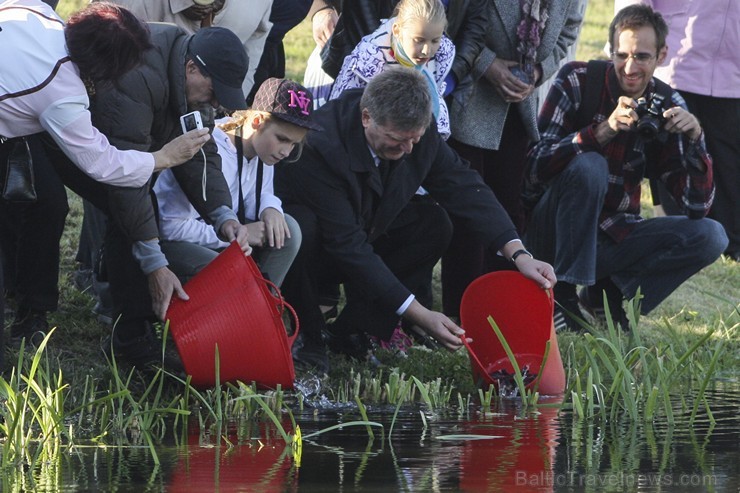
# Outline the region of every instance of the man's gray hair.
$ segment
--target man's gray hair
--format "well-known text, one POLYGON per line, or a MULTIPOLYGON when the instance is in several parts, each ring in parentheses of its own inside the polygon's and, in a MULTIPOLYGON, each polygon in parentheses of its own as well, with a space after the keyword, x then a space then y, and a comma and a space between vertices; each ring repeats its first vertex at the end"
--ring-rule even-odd
POLYGON ((413 69, 400 67, 389 67, 371 79, 364 91, 360 103, 361 109, 367 109, 372 119, 379 125, 389 125, 400 131, 412 131, 428 127, 432 119, 432 102, 430 94, 430 87, 425 76, 413 69))

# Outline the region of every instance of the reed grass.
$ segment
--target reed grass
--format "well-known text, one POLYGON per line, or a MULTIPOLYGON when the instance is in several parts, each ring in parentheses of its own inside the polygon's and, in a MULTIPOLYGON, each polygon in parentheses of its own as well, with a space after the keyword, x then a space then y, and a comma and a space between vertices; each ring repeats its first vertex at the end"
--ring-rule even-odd
POLYGON ((670 339, 648 346, 643 343, 638 316, 639 295, 628 303, 627 311, 632 329, 628 334, 619 332, 609 318, 606 333, 591 327, 590 332, 584 335, 582 344, 585 357, 580 366, 572 369, 568 394, 574 414, 580 419, 596 419, 613 422, 624 417, 634 422, 641 421, 649 422, 661 415, 671 424, 675 421, 673 409, 675 399, 691 400, 692 412, 688 423, 692 425, 699 410, 702 406, 711 421, 712 416, 705 392, 710 383, 717 379, 717 363, 724 354, 725 349, 736 336, 738 324, 726 328, 722 337, 717 337, 717 329, 710 328, 690 345, 667 324, 672 335, 670 339))
MULTIPOLYGON (((366 406, 385 403, 395 407, 388 435, 390 440, 399 411, 405 406, 422 404, 432 413, 451 406, 454 394, 459 414, 474 408, 488 414, 502 401, 493 388, 477 389, 470 377, 470 366, 465 354, 412 348, 406 358, 380 351, 377 355, 383 366, 377 368, 333 358, 331 376, 321 383, 333 402, 356 404, 362 418, 302 437, 291 411, 295 405, 302 409, 304 396, 278 390, 259 393, 253 383, 230 384, 203 391, 161 370, 143 383, 136 373, 122 371, 116 361, 102 361, 97 341, 109 331, 97 324, 89 313, 94 301, 73 289, 70 277, 81 219, 80 199, 70 195, 72 209, 63 242, 62 300, 67 310, 51 317, 61 329, 50 333, 32 354, 24 347, 14 356, 17 362, 9 377, 0 379, 0 435, 3 469, 44 467, 53 476, 60 451, 82 446, 80 440, 91 440, 96 446, 144 446, 156 458, 155 446, 169 433, 185 435, 188 421, 196 419, 202 433, 215 428, 218 437, 222 428, 235 420, 246 428, 255 422, 271 423, 275 433, 296 452, 303 440, 346 426, 364 426, 372 440, 372 429, 381 426, 367 419, 366 406), (286 430, 284 416, 292 422, 286 430)), ((640 317, 636 306, 627 306, 633 329, 626 335, 610 324, 605 327, 589 326, 587 335, 559 334, 568 385, 563 406, 572 410, 583 426, 574 426, 571 435, 585 435, 587 447, 594 447, 593 432, 594 423, 641 425, 661 416, 673 424, 676 403, 689 410, 690 423, 702 416, 713 417, 705 394, 719 374, 736 375, 740 362, 740 289, 737 284, 740 267, 722 258, 684 284, 649 317, 640 317)), ((590 0, 578 59, 597 58, 605 40, 611 3, 605 0, 590 0)), ((305 24, 286 37, 290 77, 300 80, 310 48, 305 24)), ((534 411, 539 405, 536 394, 517 383, 524 407, 534 411)), ((61 0, 60 7, 63 17, 85 5, 85 0, 61 0)), ((600 456, 587 454, 588 467, 596 467, 600 456)), ((649 196, 645 196, 643 206, 650 215, 649 196)), ((18 478, 13 487, 27 479, 18 478)))
MULTIPOLYGON (((503 348, 513 368, 514 378, 517 385, 518 394, 521 398, 524 409, 536 404, 538 398, 537 393, 529 390, 524 383, 521 369, 513 352, 505 337, 492 317, 489 315, 487 319, 503 348)), ((549 340, 546 348, 549 348, 549 340)), ((544 360, 541 365, 544 367, 544 360)), ((500 392, 499 395, 503 397, 500 392)))
POLYGON ((63 431, 61 426, 64 415, 64 386, 61 371, 55 375, 50 372, 48 361, 43 360, 44 350, 52 332, 44 338, 32 357, 29 365, 25 365, 25 340, 21 343, 17 368, 13 370, 9 379, 0 378, 0 399, 3 403, 0 412, 1 419, 0 430, 5 437, 2 448, 2 468, 32 464, 40 460, 49 460, 58 453, 63 431))
MULTIPOLYGON (((91 427, 93 440, 102 444, 112 441, 117 446, 146 446, 157 464, 156 447, 172 428, 184 429, 186 422, 196 408, 201 430, 235 421, 268 420, 287 446, 295 446, 299 436, 287 396, 280 388, 259 395, 254 384, 236 383, 202 391, 192 387, 189 382, 157 369, 139 394, 134 392, 136 373, 124 373, 113 358, 110 362, 112 378, 102 397, 89 378, 84 381, 82 402, 74 407, 65 406, 65 395, 70 392, 61 372, 51 374, 47 346, 52 331, 29 360, 21 350, 17 367, 23 369, 19 376, 14 371, 9 380, 0 379, 0 396, 4 403, 0 431, 3 435, 2 466, 22 463, 30 465, 52 456, 64 448, 73 448, 81 422, 91 427), (285 414, 291 418, 293 432, 286 431, 282 418, 285 414), (170 393, 173 382, 180 388, 180 392, 170 393), (60 426, 72 422, 66 430, 60 426)), ((690 423, 703 413, 713 419, 705 393, 715 377, 727 347, 736 339, 738 322, 720 331, 710 330, 690 343, 668 323, 665 328, 671 335, 661 344, 650 346, 643 344, 641 328, 633 307, 628 306, 633 322, 633 331, 626 335, 611 325, 603 329, 591 326, 577 348, 573 345, 566 347, 569 385, 564 405, 579 419, 615 422, 623 420, 649 422, 660 415, 674 422, 673 410, 676 398, 682 398, 691 411, 690 423), (701 375, 700 379, 686 379, 687 375, 701 375)), ((488 414, 502 398, 492 386, 485 390, 476 388, 478 402, 473 404, 471 393, 455 392, 455 386, 439 377, 425 382, 415 375, 407 376, 394 367, 374 372, 367 369, 354 372, 346 382, 344 396, 358 407, 362 419, 356 422, 365 427, 370 438, 375 437, 371 427, 376 426, 367 416, 366 403, 396 405, 388 437, 392 436, 397 414, 405 406, 420 402, 432 413, 450 408, 454 395, 461 413, 472 404, 488 414)), ((527 389, 520 375, 517 383, 524 411, 538 406, 536 389, 527 389)), ((516 367, 514 355, 494 321, 489 319, 490 323, 516 367)), ((219 364, 214 370, 218 381, 219 364)), ((356 425, 344 422, 340 427, 356 425)), ((323 433, 337 428, 329 426, 323 433)))

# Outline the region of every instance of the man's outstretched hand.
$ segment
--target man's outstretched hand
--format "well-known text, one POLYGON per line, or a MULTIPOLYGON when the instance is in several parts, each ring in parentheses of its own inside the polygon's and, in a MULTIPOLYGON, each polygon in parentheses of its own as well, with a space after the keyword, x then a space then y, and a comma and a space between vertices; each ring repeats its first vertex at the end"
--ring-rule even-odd
POLYGON ((152 299, 152 308, 158 319, 164 321, 173 293, 183 300, 189 300, 189 297, 185 291, 176 275, 166 267, 162 267, 147 275, 150 294, 152 299))

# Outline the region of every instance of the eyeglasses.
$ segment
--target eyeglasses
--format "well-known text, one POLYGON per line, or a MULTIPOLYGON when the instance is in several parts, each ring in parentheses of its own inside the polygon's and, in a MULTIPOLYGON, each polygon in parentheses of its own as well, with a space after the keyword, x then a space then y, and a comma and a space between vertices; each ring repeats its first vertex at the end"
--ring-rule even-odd
POLYGON ((621 63, 626 63, 628 59, 632 58, 638 65, 644 65, 648 63, 653 60, 657 56, 649 53, 643 53, 629 54, 621 52, 612 52, 611 55, 614 60, 621 63))

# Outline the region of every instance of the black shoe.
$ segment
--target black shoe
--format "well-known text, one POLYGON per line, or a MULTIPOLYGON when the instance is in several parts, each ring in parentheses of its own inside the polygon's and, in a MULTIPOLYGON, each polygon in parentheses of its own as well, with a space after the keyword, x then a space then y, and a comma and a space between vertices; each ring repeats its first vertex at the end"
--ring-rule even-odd
POLYGON ((436 350, 442 348, 442 345, 435 339, 428 334, 420 327, 414 324, 410 324, 407 331, 409 335, 410 335, 414 342, 427 348, 432 350, 436 350))
POLYGON ((141 371, 147 372, 161 368, 180 377, 185 377, 185 372, 179 355, 169 347, 163 351, 163 343, 161 338, 157 335, 151 321, 138 321, 134 323, 144 324, 143 333, 135 337, 126 337, 127 330, 122 330, 122 327, 114 327, 112 336, 104 341, 103 350, 110 359, 111 349, 118 362, 122 361, 131 365, 141 371))
POLYGON ((740 250, 736 250, 738 251, 728 251, 724 252, 724 254, 728 259, 736 262, 740 262, 740 250))
POLYGON ((302 333, 294 344, 292 352, 293 354, 294 365, 298 371, 314 371, 323 374, 328 373, 330 367, 325 342, 321 339, 317 340, 307 337, 302 333))
POLYGON ((108 307, 103 305, 101 301, 97 301, 91 312, 96 316, 98 321, 109 327, 113 325, 113 321, 114 311, 112 307, 108 307))
POLYGON ((35 347, 39 346, 45 337, 49 329, 49 325, 46 316, 46 312, 34 310, 19 308, 17 313, 16 318, 10 327, 11 343, 14 345, 19 345, 20 341, 25 338, 26 342, 31 344, 35 347))
POLYGON ((327 305, 321 305, 322 312, 325 322, 330 322, 336 319, 338 315, 338 306, 336 305, 331 306, 327 305))
POLYGON ((328 348, 333 352, 338 354, 342 354, 355 359, 362 360, 366 360, 371 350, 371 345, 368 336, 364 333, 358 333, 340 329, 334 324, 327 324, 324 334, 324 339, 328 348))
POLYGON ((557 333, 565 331, 580 332, 584 331, 584 326, 580 323, 582 320, 577 297, 571 297, 560 300, 556 300, 556 304, 554 309, 553 320, 554 328, 557 333))
POLYGON ((72 277, 73 283, 77 290, 81 292, 92 292, 93 284, 93 272, 92 268, 79 265, 77 269, 73 272, 72 277))
MULTIPOLYGON (((581 288, 578 294, 578 299, 580 308, 597 322, 606 325, 606 311, 604 307, 602 289, 596 286, 590 286, 581 288)), ((630 330, 629 322, 625 311, 622 305, 623 300, 621 294, 611 293, 607 291, 607 302, 609 307, 612 320, 615 325, 626 331, 630 330)))

